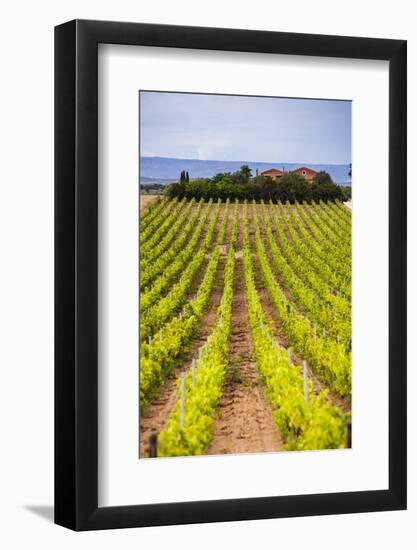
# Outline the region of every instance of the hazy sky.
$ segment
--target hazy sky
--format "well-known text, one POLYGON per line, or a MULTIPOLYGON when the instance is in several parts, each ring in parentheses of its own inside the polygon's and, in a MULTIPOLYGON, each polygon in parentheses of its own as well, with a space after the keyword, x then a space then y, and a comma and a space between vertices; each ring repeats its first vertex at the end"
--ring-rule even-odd
POLYGON ((140 92, 140 135, 141 155, 211 160, 239 160, 273 162, 296 162, 322 164, 345 164, 351 162, 351 102, 341 101, 292 99, 153 92, 140 92))

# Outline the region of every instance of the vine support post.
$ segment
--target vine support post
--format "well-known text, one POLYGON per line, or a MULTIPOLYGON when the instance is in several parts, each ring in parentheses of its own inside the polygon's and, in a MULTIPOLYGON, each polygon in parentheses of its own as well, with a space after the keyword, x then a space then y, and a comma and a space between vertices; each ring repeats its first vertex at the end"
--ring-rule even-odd
POLYGON ((194 357, 193 356, 192 363, 192 378, 193 386, 195 386, 196 382, 196 362, 194 357))
POLYGON ((180 396, 180 428, 183 429, 184 425, 184 419, 185 399, 185 374, 183 371, 181 374, 180 396))
POLYGON ((307 361, 305 360, 303 360, 302 365, 303 363, 303 368, 304 388, 304 394, 305 402, 307 405, 309 401, 308 392, 308 370, 307 361))
POLYGON ((351 448, 352 446, 352 426, 350 421, 347 425, 347 448, 351 448))

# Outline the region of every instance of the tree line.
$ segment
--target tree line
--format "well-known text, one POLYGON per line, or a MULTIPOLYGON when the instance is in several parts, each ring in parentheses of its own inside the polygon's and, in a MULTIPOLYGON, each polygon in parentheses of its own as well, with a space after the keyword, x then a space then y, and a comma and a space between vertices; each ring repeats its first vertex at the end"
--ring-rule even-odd
POLYGON ((309 182, 303 177, 297 174, 288 172, 275 180, 268 176, 258 175, 254 177, 249 166, 245 165, 235 172, 219 173, 210 178, 189 179, 188 172, 182 171, 179 181, 167 186, 166 193, 170 198, 174 197, 192 199, 190 198, 209 200, 227 199, 234 200, 268 200, 294 203, 296 201, 300 202, 305 201, 310 202, 344 200, 348 199, 349 190, 334 183, 330 175, 324 171, 318 172, 313 181, 309 182))

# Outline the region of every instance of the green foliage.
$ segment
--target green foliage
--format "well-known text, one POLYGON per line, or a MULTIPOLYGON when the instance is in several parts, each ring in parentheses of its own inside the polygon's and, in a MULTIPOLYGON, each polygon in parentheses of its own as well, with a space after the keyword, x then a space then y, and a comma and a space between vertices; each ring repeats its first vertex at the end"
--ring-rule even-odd
MULTIPOLYGON (((252 200, 261 200, 261 206, 252 205, 251 243, 249 239, 248 204, 244 205, 243 228, 243 256, 246 298, 254 355, 274 410, 274 418, 287 450, 340 448, 346 446, 345 426, 350 417, 328 403, 327 389, 317 395, 310 379, 308 383, 308 403, 305 402, 303 376, 299 365, 288 361, 287 351, 278 345, 270 322, 264 312, 255 281, 253 259, 256 254, 260 280, 274 307, 280 333, 298 356, 307 360, 310 367, 324 383, 349 400, 351 392, 351 356, 350 343, 351 213, 340 201, 311 204, 296 199, 275 205, 272 196, 267 206, 258 195, 252 200)), ((180 358, 198 332, 200 323, 209 303, 221 257, 220 247, 226 240, 230 205, 228 200, 219 225, 220 201, 215 207, 209 195, 189 198, 185 195, 168 202, 165 198, 154 201, 141 212, 140 226, 145 255, 141 260, 140 404, 142 412, 158 394, 165 377, 180 364, 180 358), (186 303, 192 282, 201 271, 202 279, 194 296, 186 303)), ((158 456, 202 455, 211 441, 213 421, 223 389, 228 362, 236 244, 238 228, 238 203, 235 201, 222 296, 213 330, 208 339, 194 377, 190 370, 185 377, 185 409, 184 426, 180 427, 180 404, 178 400, 164 429, 159 435, 158 456)), ((227 175, 212 184, 220 192, 231 188, 241 193, 255 187, 254 181, 239 184, 227 175)), ((258 177, 258 188, 272 193, 278 184, 270 178, 258 177)), ((297 180, 289 177, 282 188, 289 194, 297 192, 297 180)), ((196 183, 183 183, 183 190, 196 183)), ((239 374, 231 371, 238 382, 239 374)))
POLYGON ((343 193, 341 187, 332 183, 318 183, 313 181, 311 184, 309 196, 304 199, 308 202, 318 202, 322 200, 326 202, 330 201, 343 200, 343 193))
POLYGON ((140 253, 141 261, 141 267, 144 267, 146 261, 148 262, 159 257, 170 244, 177 233, 184 224, 187 219, 194 204, 195 200, 193 198, 185 208, 185 200, 181 201, 177 208, 172 213, 172 214, 165 218, 164 222, 156 229, 151 238, 145 240, 141 239, 140 253))
POLYGON ((153 221, 167 204, 167 199, 165 198, 158 197, 149 203, 145 208, 140 211, 140 228, 141 234, 145 230, 148 225, 153 221))
MULTIPOLYGON (((165 184, 159 183, 141 183, 139 186, 141 195, 156 195, 160 197, 164 195, 165 193, 165 184)), ((142 216, 142 211, 141 214, 142 216)))
MULTIPOLYGON (((220 246, 224 243, 226 228, 228 221, 229 204, 227 202, 224 216, 218 232, 216 247, 205 270, 204 276, 195 297, 184 306, 180 315, 163 324, 160 331, 155 334, 151 340, 142 339, 140 350, 140 405, 142 412, 149 403, 158 393, 160 387, 169 369, 174 367, 179 356, 183 352, 186 345, 194 337, 201 319, 207 307, 218 267, 220 256, 220 246)), ((203 246, 208 247, 212 238, 207 236, 203 246)), ((237 210, 235 206, 234 218, 237 224, 237 210)), ((208 212, 207 208, 203 223, 205 223, 208 212)), ((210 225, 209 231, 215 226, 210 225)), ((212 217, 217 219, 216 215, 212 217)))
POLYGON ((149 216, 147 216, 144 220, 140 222, 140 237, 141 245, 145 244, 148 238, 150 238, 161 224, 159 216, 163 209, 165 217, 169 216, 172 210, 176 207, 178 203, 178 199, 174 197, 174 200, 167 201, 161 200, 156 208, 152 212, 149 216))
POLYGON ((256 362, 266 384, 270 399, 275 409, 274 418, 282 436, 287 450, 298 450, 340 448, 346 447, 346 437, 345 428, 348 418, 337 408, 326 403, 326 390, 316 396, 311 381, 308 382, 308 403, 305 402, 304 391, 304 379, 299 366, 289 362, 287 351, 279 346, 275 339, 266 319, 256 287, 253 272, 251 252, 249 242, 249 232, 247 214, 247 206, 245 203, 244 230, 244 248, 243 252, 246 292, 247 298, 249 319, 256 362))
POLYGON ((185 411, 183 428, 180 423, 180 411, 181 405, 179 387, 178 388, 178 399, 173 413, 158 438, 158 456, 176 456, 201 455, 212 440, 211 428, 214 420, 214 414, 221 396, 227 368, 229 344, 231 329, 231 315, 233 296, 233 284, 235 257, 234 247, 230 245, 225 273, 224 288, 220 305, 217 314, 216 325, 203 350, 201 360, 197 361, 194 384, 192 371, 190 369, 185 378, 185 411))
POLYGON ((185 195, 186 186, 184 182, 180 181, 181 182, 175 182, 170 184, 166 186, 165 191, 166 196, 170 198, 170 199, 177 198, 182 199, 185 195))
MULTIPOLYGON (((185 252, 184 247, 189 238, 190 233, 193 229, 195 224, 199 219, 199 215, 201 212, 202 202, 201 200, 195 214, 189 220, 179 236, 177 235, 170 247, 158 257, 151 260, 145 259, 141 259, 140 264, 140 283, 141 291, 149 290, 149 286, 153 283, 156 278, 165 275, 167 266, 181 253, 185 252)), ((191 240, 194 242, 194 238, 196 234, 198 239, 205 224, 200 222, 191 240)), ((205 222, 211 209, 212 201, 209 201, 201 221, 205 222)))
POLYGON ((242 177, 243 182, 249 182, 252 172, 249 166, 247 165, 242 165, 239 172, 240 174, 241 179, 242 177))
POLYGON ((167 295, 163 296, 159 301, 150 307, 141 315, 140 326, 140 339, 143 341, 153 335, 156 331, 160 330, 163 326, 174 314, 178 312, 182 305, 186 294, 190 289, 193 281, 204 261, 212 240, 220 209, 220 201, 219 201, 214 215, 210 221, 204 243, 200 249, 187 264, 179 279, 167 295))
POLYGON ((158 456, 175 456, 202 455, 212 439, 212 426, 216 409, 221 396, 227 368, 231 323, 235 261, 235 247, 237 236, 237 205, 235 205, 232 230, 224 277, 224 286, 221 300, 217 313, 215 326, 204 347, 201 356, 196 365, 195 374, 190 369, 185 377, 184 426, 180 422, 181 407, 180 396, 180 379, 178 379, 178 399, 173 411, 163 431, 158 436, 158 456))
POLYGON ((317 173, 313 179, 314 182, 318 184, 331 184, 334 182, 333 181, 329 173, 323 170, 317 173))
POLYGON ((343 193, 340 187, 329 181, 314 182, 310 183, 300 175, 289 172, 275 180, 267 176, 261 176, 251 177, 251 169, 245 164, 239 171, 231 173, 219 173, 211 178, 201 178, 188 181, 181 179, 179 183, 174 183, 166 187, 166 194, 171 198, 176 197, 180 200, 185 197, 189 199, 194 198, 199 201, 202 197, 206 202, 209 198, 226 200, 228 198, 232 200, 270 200, 287 202, 304 201, 311 202, 343 200, 343 193))
POLYGON ((217 270, 220 255, 218 249, 212 256, 206 268, 203 280, 195 298, 186 304, 181 315, 172 319, 164 325, 162 330, 155 335, 151 341, 142 341, 140 348, 140 407, 142 412, 152 399, 156 396, 163 381, 169 369, 175 366, 177 358, 184 351, 184 347, 195 335, 202 316, 207 306, 217 270))
POLYGON ((351 283, 350 279, 345 279, 337 274, 336 269, 338 264, 334 262, 333 256, 325 257, 322 246, 323 242, 317 242, 306 228, 294 211, 295 207, 288 205, 285 208, 280 202, 278 205, 281 221, 278 219, 276 207, 270 202, 270 211, 280 244, 282 243, 283 253, 287 255, 287 247, 290 247, 294 258, 294 267, 299 271, 304 271, 299 262, 301 262, 308 274, 310 284, 325 302, 331 301, 329 295, 334 296, 335 291, 337 295, 341 295, 350 300, 351 296, 351 283), (325 288, 325 294, 321 293, 319 289, 312 281, 314 276, 323 281, 325 288), (286 229, 292 242, 289 244, 285 237, 284 228, 286 229), (297 251, 297 255, 293 254, 297 251))
POLYGON ((200 202, 195 213, 185 228, 180 237, 175 240, 173 247, 174 251, 170 250, 166 257, 157 255, 152 261, 146 263, 147 269, 143 269, 141 261, 141 269, 144 272, 141 275, 141 288, 146 289, 141 293, 140 300, 140 308, 141 314, 153 304, 162 297, 164 291, 175 278, 179 274, 184 270, 187 263, 192 256, 195 250, 211 209, 211 202, 207 207, 196 228, 191 239, 187 237, 200 215, 202 206, 202 202, 200 202), (158 270, 161 274, 154 282, 151 288, 147 288, 145 283, 142 287, 142 279, 144 279, 144 283, 149 282, 150 276, 158 270), (166 266, 161 269, 161 265, 166 266))
POLYGON ((350 283, 351 277, 351 251, 345 248, 344 251, 338 243, 333 241, 331 233, 323 231, 323 223, 319 216, 314 216, 310 210, 307 212, 306 206, 296 203, 295 210, 312 236, 315 243, 314 249, 320 258, 326 261, 339 277, 350 283))
MULTIPOLYGON (((295 302, 311 322, 316 324, 320 330, 324 329, 328 335, 349 345, 351 337, 351 325, 350 321, 351 311, 349 302, 332 294, 325 283, 311 273, 310 269, 305 267, 304 262, 300 260, 294 248, 287 240, 283 231, 279 231, 279 247, 274 237, 271 224, 264 205, 262 204, 263 218, 272 264, 276 269, 280 279, 290 291, 295 302), (322 300, 317 300, 318 294, 322 300)), ((253 204, 253 217, 255 221, 255 229, 260 239, 260 233, 256 208, 253 204)))
POLYGON ((314 203, 313 205, 313 210, 321 219, 324 224, 328 227, 335 238, 333 241, 337 244, 338 248, 342 247, 350 259, 351 255, 351 222, 346 222, 328 205, 320 201, 320 204, 314 203))
POLYGON ((297 311, 287 297, 275 276, 270 263, 264 243, 257 226, 257 218, 255 218, 255 241, 257 253, 265 286, 275 307, 281 326, 291 343, 302 356, 306 358, 311 366, 323 381, 333 386, 337 393, 344 397, 351 397, 351 356, 349 347, 339 344, 333 337, 318 334, 309 319, 297 311))
POLYGON ((352 198, 352 187, 350 186, 341 186, 342 194, 343 195, 341 199, 343 202, 350 201, 352 198))
POLYGON ((180 184, 187 183, 190 181, 189 176, 189 175, 188 171, 182 170, 180 176, 180 184))
POLYGON ((277 184, 280 200, 284 201, 288 201, 292 203, 296 201, 300 201, 309 198, 310 190, 311 185, 307 181, 307 180, 300 175, 289 172, 286 173, 278 179, 277 184))

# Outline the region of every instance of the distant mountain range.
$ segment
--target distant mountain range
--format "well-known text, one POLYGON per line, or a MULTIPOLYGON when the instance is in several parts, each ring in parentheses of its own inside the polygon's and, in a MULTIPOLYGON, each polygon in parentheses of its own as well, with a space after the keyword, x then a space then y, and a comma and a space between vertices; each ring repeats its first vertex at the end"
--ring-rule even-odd
POLYGON ((220 172, 232 172, 237 170, 243 165, 249 165, 254 175, 258 169, 261 172, 271 168, 277 168, 281 170, 289 171, 301 166, 307 166, 317 171, 324 170, 330 174, 334 182, 343 185, 351 185, 351 179, 348 174, 349 170, 349 164, 322 164, 269 162, 233 161, 209 160, 185 159, 162 157, 140 157, 140 183, 144 184, 161 183, 169 183, 173 181, 178 181, 180 173, 184 170, 189 172, 190 179, 211 177, 220 172))

